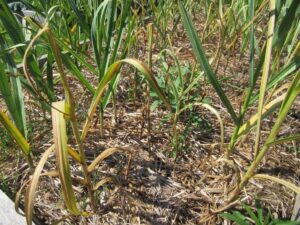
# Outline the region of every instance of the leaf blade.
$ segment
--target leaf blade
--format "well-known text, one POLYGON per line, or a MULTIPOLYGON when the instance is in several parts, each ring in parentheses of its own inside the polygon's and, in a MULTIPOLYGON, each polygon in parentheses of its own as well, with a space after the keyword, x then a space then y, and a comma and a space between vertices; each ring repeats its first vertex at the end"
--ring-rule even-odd
POLYGON ((52 116, 53 134, 55 149, 56 159, 56 163, 58 170, 61 183, 62 190, 66 206, 72 213, 76 214, 80 214, 80 213, 77 207, 74 192, 72 186, 72 182, 70 172, 70 168, 68 158, 67 136, 66 129, 66 123, 63 113, 68 113, 66 101, 56 102, 52 103, 53 108, 52 109, 52 116))
POLYGON ((212 70, 210 65, 204 52, 201 42, 193 25, 191 19, 188 14, 182 3, 178 0, 179 7, 183 22, 194 52, 200 64, 211 84, 214 88, 230 115, 236 125, 240 123, 238 118, 231 104, 220 85, 216 77, 216 76, 212 70))

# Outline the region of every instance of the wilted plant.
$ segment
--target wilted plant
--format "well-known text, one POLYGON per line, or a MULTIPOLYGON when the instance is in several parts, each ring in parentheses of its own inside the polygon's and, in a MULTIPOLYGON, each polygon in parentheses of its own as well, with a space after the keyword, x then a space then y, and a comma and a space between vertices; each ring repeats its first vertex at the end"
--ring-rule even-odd
MULTIPOLYGON (((277 142, 276 136, 282 123, 286 117, 288 112, 300 91, 300 77, 298 57, 296 52, 288 57, 288 64, 279 69, 278 62, 274 62, 277 68, 272 70, 271 62, 272 48, 276 56, 279 50, 282 53, 284 45, 286 48, 287 43, 292 43, 296 45, 294 41, 294 35, 299 35, 293 28, 299 20, 299 15, 295 14, 295 8, 299 8, 300 5, 298 1, 287 2, 278 6, 280 11, 279 16, 279 25, 275 25, 275 10, 276 4, 274 0, 269 0, 269 7, 270 17, 268 23, 267 39, 261 54, 256 70, 254 70, 254 54, 255 50, 254 41, 254 21, 255 1, 250 1, 249 8, 249 19, 246 19, 250 25, 250 55, 249 78, 249 86, 246 91, 246 95, 242 108, 237 114, 221 86, 206 57, 200 40, 189 16, 183 4, 179 0, 178 2, 183 22, 195 54, 205 74, 229 113, 235 125, 235 128, 228 148, 225 154, 227 159, 234 150, 234 146, 241 136, 247 134, 255 124, 257 128, 256 133, 254 159, 234 191, 231 194, 229 201, 236 199, 241 191, 247 184, 250 178, 268 179, 286 186, 299 193, 300 189, 294 185, 288 182, 272 176, 255 174, 257 168, 264 157, 268 152, 272 144, 277 142), (278 117, 268 137, 264 142, 260 148, 260 131, 262 119, 278 108, 279 107, 278 117), (259 98, 257 113, 249 120, 244 122, 245 115, 249 108, 259 98), (259 94, 253 93, 261 71, 262 68, 262 75, 260 81, 260 89, 259 94), (293 79, 285 88, 280 88, 276 89, 285 78, 293 79), (274 95, 274 100, 265 103, 265 96, 268 90, 272 90, 270 100, 274 95), (281 97, 276 97, 275 93, 279 93, 284 91, 281 97), (291 12, 291 14, 285 14, 285 12, 291 12), (288 19, 291 15, 294 19, 288 19)), ((287 140, 298 138, 298 135, 292 137, 288 137, 287 140)))
POLYGON ((49 148, 45 153, 36 169, 32 180, 27 188, 27 192, 25 202, 25 210, 28 224, 31 224, 34 195, 36 187, 44 165, 49 154, 55 149, 57 171, 53 171, 50 175, 55 176, 59 176, 61 183, 65 204, 68 210, 74 214, 83 214, 77 207, 72 187, 72 181, 68 158, 69 154, 75 162, 81 165, 84 176, 82 179, 77 179, 81 184, 87 187, 89 197, 93 210, 96 211, 97 205, 94 196, 94 192, 102 185, 111 179, 106 178, 94 185, 91 180, 91 174, 95 169, 97 165, 110 155, 118 151, 133 153, 131 151, 121 148, 113 148, 103 151, 89 166, 87 163, 85 153, 83 146, 87 133, 89 129, 97 107, 101 102, 106 89, 109 83, 114 80, 118 73, 122 64, 126 63, 135 67, 144 75, 150 86, 168 107, 169 105, 168 101, 159 87, 151 72, 146 65, 141 62, 134 59, 125 59, 113 62, 101 79, 99 84, 95 91, 93 99, 89 108, 85 123, 80 133, 79 124, 76 116, 75 109, 74 99, 68 83, 62 60, 61 51, 56 40, 53 36, 50 28, 47 23, 32 40, 27 49, 24 56, 24 72, 29 82, 33 85, 33 89, 35 89, 33 82, 31 80, 31 75, 27 70, 27 64, 26 62, 30 49, 38 38, 46 34, 53 53, 60 76, 66 99, 65 101, 52 103, 52 120, 54 139, 54 146, 49 148), (75 140, 77 145, 77 151, 67 146, 66 121, 70 122, 75 140))
POLYGON ((168 39, 173 33, 180 20, 177 7, 173 7, 172 1, 150 1, 88 0, 79 1, 71 0, 34 1, 22 0, 24 4, 45 19, 46 25, 29 17, 24 18, 32 35, 32 41, 28 44, 19 24, 7 6, 6 1, 2 0, 0 4, 0 18, 3 31, 0 35, 0 90, 8 110, 9 116, 4 112, 0 112, 0 121, 24 153, 32 167, 31 150, 27 136, 26 119, 22 88, 26 89, 42 107, 44 111, 51 112, 54 144, 46 151, 39 162, 31 179, 26 183, 25 210, 28 224, 31 225, 35 193, 41 176, 51 176, 60 178, 64 202, 68 212, 77 215, 89 215, 86 208, 79 208, 72 185, 75 181, 87 189, 90 206, 95 213, 99 207, 94 194, 102 185, 114 179, 107 177, 94 183, 91 178, 97 167, 103 160, 116 152, 124 152, 129 154, 128 166, 124 176, 127 177, 132 151, 124 148, 113 148, 105 150, 90 163, 86 159, 84 143, 98 108, 100 112, 100 134, 104 134, 104 111, 119 85, 122 64, 129 64, 143 74, 149 85, 146 90, 147 100, 148 137, 150 142, 151 129, 150 112, 150 90, 170 109, 172 118, 174 151, 177 157, 180 146, 180 135, 177 127, 180 116, 189 111, 196 113, 197 108, 205 108, 216 116, 220 125, 221 134, 220 148, 225 151, 223 162, 233 165, 231 160, 236 144, 256 126, 256 134, 254 158, 251 165, 236 185, 236 189, 229 194, 229 201, 235 200, 251 178, 262 179, 269 179, 286 186, 299 193, 299 188, 289 182, 268 175, 256 174, 257 167, 273 145, 287 141, 299 139, 299 135, 278 139, 276 135, 294 101, 300 92, 299 53, 300 45, 298 39, 300 31, 299 18, 299 1, 260 1, 251 0, 247 1, 205 1, 207 20, 202 37, 203 41, 219 29, 219 44, 216 52, 211 60, 206 57, 200 40, 186 9, 194 3, 190 0, 178 1, 179 8, 184 25, 196 56, 203 72, 195 72, 194 67, 182 67, 174 50, 161 50, 173 59, 174 65, 170 65, 165 62, 163 75, 158 85, 152 73, 153 40, 163 39, 157 49, 165 48, 168 39), (249 84, 246 90, 240 110, 235 108, 224 91, 217 75, 222 50, 234 49, 242 36, 241 52, 249 52, 249 84), (191 91, 198 86, 204 73, 226 108, 235 126, 229 145, 224 145, 224 126, 219 112, 211 106, 203 102, 201 96, 191 99, 191 91), (133 4, 142 4, 141 15, 146 15, 149 10, 143 6, 144 2, 151 6, 153 25, 148 26, 148 65, 137 60, 125 58, 137 36, 133 35, 137 24, 137 10, 133 9, 133 4), (93 97, 87 113, 81 117, 86 121, 82 127, 76 113, 77 109, 67 76, 66 69, 93 97), (277 110, 278 116, 267 139, 262 142, 260 132, 262 120, 277 110), (54 91, 53 67, 60 73, 58 81, 62 84, 65 100, 58 102, 54 91), (265 36, 266 29, 255 29, 256 20, 267 10, 271 13, 268 22, 268 32, 265 36), (54 151, 56 158, 56 170, 44 172, 44 165, 54 151), (83 177, 73 178, 69 163, 71 157, 74 164, 80 165, 83 177), (85 68, 94 75, 98 81, 96 85, 87 80, 80 68, 85 68), (24 76, 20 76, 16 64, 24 57, 24 76), (47 54, 47 61, 42 70, 37 59, 42 54, 47 54), (257 112, 246 121, 249 109, 254 107, 258 99, 257 112), (68 146, 68 136, 76 140, 76 147, 68 146), (91 42, 93 54, 85 53, 91 42), (66 127, 70 123, 72 130, 67 136, 66 127), (217 65, 214 70, 211 66, 212 62, 217 65), (159 34, 153 35, 153 27, 159 34), (260 91, 255 90, 260 83, 260 91), (164 92, 168 93, 169 102, 164 92), (269 9, 265 8, 269 2, 269 9))

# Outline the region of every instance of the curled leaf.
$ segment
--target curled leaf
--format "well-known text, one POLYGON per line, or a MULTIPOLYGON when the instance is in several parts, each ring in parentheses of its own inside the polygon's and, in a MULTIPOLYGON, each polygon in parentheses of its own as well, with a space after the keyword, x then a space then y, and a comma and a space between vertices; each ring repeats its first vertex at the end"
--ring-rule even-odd
POLYGON ((54 150, 54 145, 45 151, 45 152, 39 162, 35 170, 29 185, 26 190, 25 201, 25 212, 27 224, 30 225, 32 224, 33 212, 34 200, 36 191, 38 184, 40 176, 41 178, 41 173, 46 162, 49 156, 54 150))
POLYGON ((105 150, 91 163, 88 167, 88 172, 92 172, 96 167, 99 163, 100 163, 106 158, 115 153, 119 151, 124 152, 126 152, 130 154, 131 156, 132 152, 132 151, 128 149, 119 147, 113 147, 115 148, 110 148, 105 150))
POLYGON ((107 183, 112 181, 112 178, 108 177, 106 178, 105 178, 100 181, 93 187, 93 191, 96 191, 97 190, 102 186, 107 183))
POLYGON ((277 177, 272 176, 264 174, 257 174, 252 177, 255 179, 267 179, 280 184, 285 186, 286 187, 290 189, 298 194, 300 194, 300 188, 290 182, 287 181, 279 178, 277 177))

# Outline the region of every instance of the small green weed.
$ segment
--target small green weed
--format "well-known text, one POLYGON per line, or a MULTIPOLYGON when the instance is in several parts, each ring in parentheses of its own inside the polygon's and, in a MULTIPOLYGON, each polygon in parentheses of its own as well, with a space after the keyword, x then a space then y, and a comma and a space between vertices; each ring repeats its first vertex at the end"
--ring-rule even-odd
POLYGON ((230 211, 230 213, 223 213, 219 215, 225 219, 232 221, 234 224, 243 225, 249 225, 253 224, 258 225, 299 225, 300 223, 299 221, 291 221, 285 220, 275 219, 270 210, 270 209, 265 210, 262 206, 260 200, 256 199, 255 201, 255 205, 256 209, 255 210, 253 209, 249 206, 243 203, 242 204, 243 208, 246 212, 235 210, 230 211))

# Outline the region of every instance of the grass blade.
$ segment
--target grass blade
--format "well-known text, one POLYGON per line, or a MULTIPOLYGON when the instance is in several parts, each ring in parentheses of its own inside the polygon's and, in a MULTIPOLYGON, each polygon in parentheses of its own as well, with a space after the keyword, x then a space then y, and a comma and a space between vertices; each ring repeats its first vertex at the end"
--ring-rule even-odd
POLYGON ((67 1, 71 7, 73 11, 77 17, 78 21, 79 24, 87 35, 91 34, 90 33, 90 28, 86 22, 86 21, 82 13, 81 13, 73 0, 67 0, 67 1))
POLYGON ((93 188, 93 191, 97 191, 100 187, 107 183, 112 181, 112 178, 108 177, 106 178, 105 178, 100 181, 96 184, 95 185, 93 188))
POLYGON ((10 114, 15 124, 26 139, 26 124, 24 120, 23 122, 24 116, 25 117, 24 104, 22 104, 23 101, 22 94, 17 92, 21 91, 20 88, 20 81, 19 79, 17 80, 13 78, 12 81, 14 83, 13 87, 14 86, 18 88, 17 90, 13 90, 12 86, 10 85, 9 80, 6 73, 2 63, 0 60, 0 91, 3 97, 10 114))
POLYGON ((297 186, 285 180, 272 176, 264 174, 257 174, 252 177, 255 179, 265 179, 270 180, 274 182, 278 183, 285 186, 286 187, 290 189, 298 194, 300 194, 300 188, 297 186))
POLYGON ((67 69, 69 69, 72 74, 73 75, 79 80, 82 85, 90 91, 90 93, 94 94, 95 93, 95 89, 94 88, 91 84, 84 76, 81 72, 73 62, 69 55, 67 54, 61 54, 62 61, 64 65, 65 65, 67 69))
MULTIPOLYGON (((261 117, 264 118, 271 114, 275 110, 279 107, 284 99, 286 94, 283 94, 272 101, 263 107, 263 109, 261 117)), ((244 134, 247 134, 251 128, 255 126, 257 124, 258 118, 258 114, 255 114, 246 122, 241 126, 237 135, 237 139, 238 138, 244 134)))
POLYGON ((115 148, 111 148, 107 149, 100 154, 88 167, 88 171, 91 172, 95 170, 96 166, 100 163, 106 158, 115 153, 119 151, 122 152, 129 152, 127 153, 132 154, 132 151, 128 149, 124 148, 117 147, 115 148))
POLYGON ((26 217, 27 225, 32 225, 33 213, 34 200, 36 191, 41 173, 46 162, 49 156, 54 150, 54 145, 45 151, 45 152, 39 162, 35 170, 30 183, 28 187, 27 188, 25 198, 25 213, 26 217))
MULTIPOLYGON (((3 64, 1 62, 0 69, 0 91, 4 97, 5 102, 7 106, 11 116, 14 122, 22 134, 27 140, 27 135, 26 116, 24 103, 23 98, 23 91, 21 85, 20 77, 18 74, 15 62, 10 52, 4 51, 3 59, 9 71, 10 83, 8 83, 8 79, 6 74, 4 68, 3 64)), ((0 36, 1 51, 8 48, 7 44, 2 36, 0 36)), ((17 46, 13 46, 14 48, 17 46)))
POLYGON ((273 145, 281 144, 289 141, 300 140, 300 134, 296 134, 298 135, 294 135, 292 136, 286 137, 276 140, 272 142, 267 143, 265 144, 270 146, 273 145))
MULTIPOLYGON (((267 89, 268 90, 275 86, 277 84, 295 73, 300 67, 300 57, 295 57, 291 62, 283 67, 278 73, 274 75, 268 80, 267 89)), ((251 105, 259 98, 259 94, 256 94, 252 96, 249 103, 251 105)))
MULTIPOLYGON (((95 15, 92 22, 91 33, 91 40, 93 44, 93 47, 96 61, 98 69, 98 75, 100 80, 102 75, 101 73, 101 69, 103 64, 107 64, 106 63, 103 59, 103 54, 104 48, 103 44, 106 40, 105 39, 106 30, 105 29, 105 24, 106 16, 105 14, 107 10, 109 4, 109 0, 106 0, 101 3, 97 9, 95 13, 95 15)), ((110 42, 113 40, 108 40, 110 41, 106 43, 106 47, 110 49, 110 42)))
POLYGON ((81 159, 80 156, 77 151, 72 148, 68 146, 67 147, 68 153, 72 158, 74 160, 79 163, 81 163, 81 159))
POLYGON ((286 37, 291 30, 292 25, 295 20, 296 15, 300 8, 300 1, 294 0, 291 4, 287 11, 278 28, 274 36, 273 47, 281 48, 285 42, 286 37))
POLYGON ((270 0, 269 4, 269 8, 270 18, 268 24, 267 41, 265 59, 263 67, 263 72, 261 80, 259 96, 258 110, 257 131, 256 129, 255 150, 255 158, 258 154, 259 148, 259 144, 261 132, 261 124, 263 109, 265 93, 266 91, 269 74, 271 58, 272 48, 273 36, 275 24, 275 0, 270 0))
POLYGON ((56 162, 58 170, 61 183, 64 200, 66 206, 72 213, 76 214, 80 213, 77 207, 74 192, 72 186, 72 182, 70 172, 70 168, 68 158, 67 136, 66 129, 66 123, 63 112, 68 114, 68 110, 65 101, 56 102, 52 103, 53 108, 52 109, 52 120, 54 140, 55 146, 56 158, 56 162), (59 110, 60 112, 56 111, 59 110))
POLYGON ((205 54, 200 40, 198 36, 194 26, 193 27, 192 21, 183 5, 180 0, 178 2, 180 11, 184 25, 185 29, 186 29, 188 37, 192 45, 193 49, 194 52, 198 60, 208 79, 212 85, 231 116, 231 117, 236 125, 238 125, 239 121, 237 116, 233 109, 232 105, 231 104, 220 85, 218 81, 216 76, 212 70, 210 65, 205 54))
POLYGON ((289 89, 288 90, 286 95, 283 101, 275 123, 273 126, 271 131, 264 145, 255 159, 251 164, 246 173, 243 177, 238 187, 234 192, 230 199, 231 201, 235 199, 240 191, 241 190, 243 189, 255 172, 255 171, 262 160, 267 153, 269 149, 269 143, 271 143, 276 140, 276 137, 279 131, 280 126, 281 126, 285 119, 289 111, 297 96, 299 95, 300 91, 300 70, 295 76, 289 89))
POLYGON ((0 122, 6 129, 9 133, 10 135, 15 141, 18 144, 22 151, 25 155, 29 155, 31 150, 30 147, 30 146, 24 137, 18 129, 4 112, 0 111, 0 122))
MULTIPOLYGON (((251 87, 255 85, 254 70, 254 58, 255 48, 254 41, 255 37, 254 28, 254 23, 251 23, 250 28, 250 56, 249 71, 249 75, 250 85, 251 87)), ((252 21, 254 17, 255 9, 255 0, 249 0, 249 21, 252 21)))
POLYGON ((100 75, 100 80, 101 78, 101 77, 106 71, 109 65, 110 61, 110 50, 113 43, 114 38, 113 37, 113 32, 115 29, 115 14, 116 4, 116 0, 111 0, 108 5, 106 15, 105 15, 107 22, 106 21, 106 26, 107 32, 105 32, 106 40, 105 42, 106 46, 103 53, 104 53, 101 66, 99 69, 100 75))

